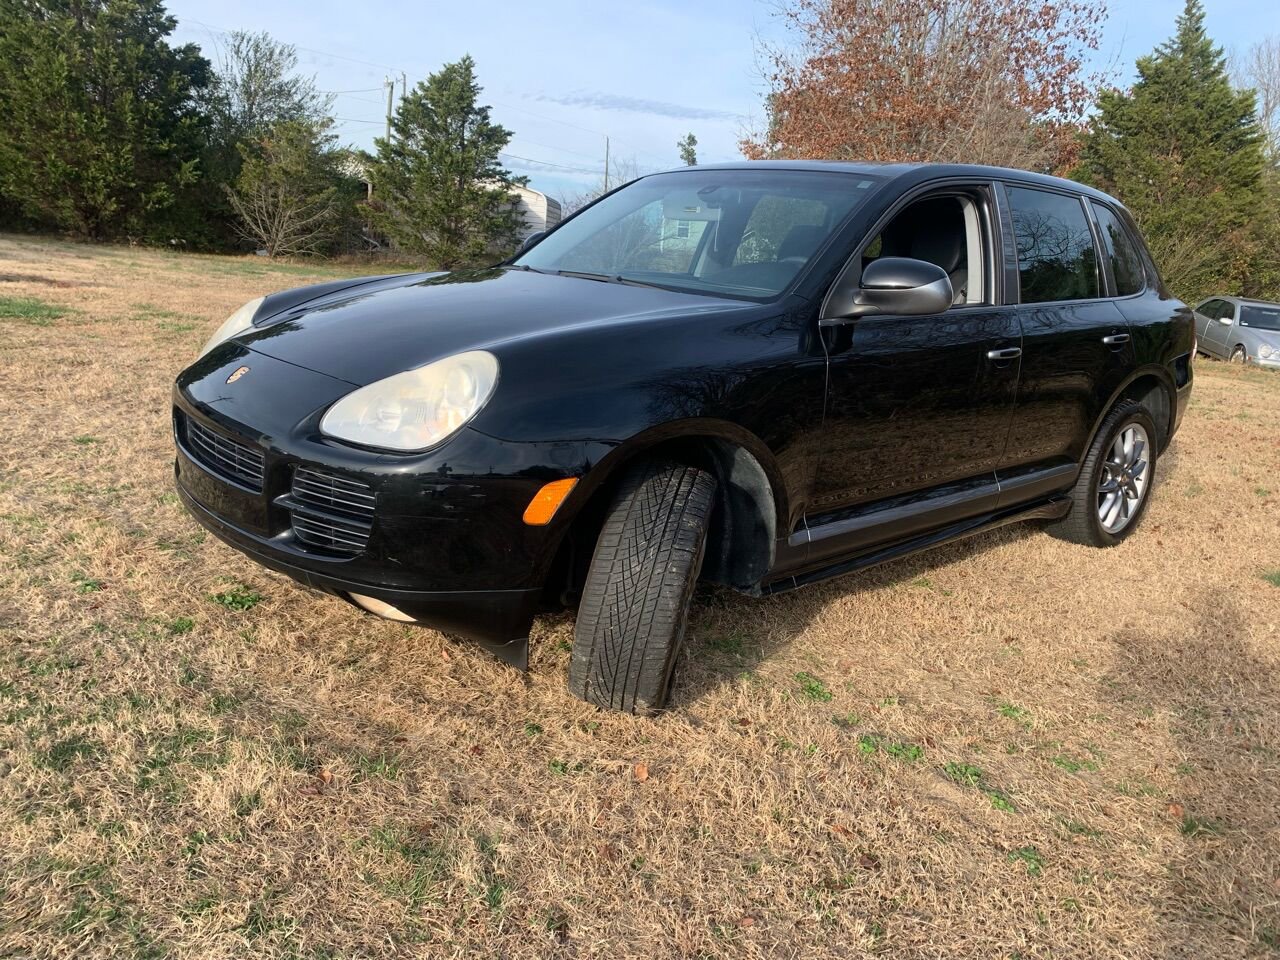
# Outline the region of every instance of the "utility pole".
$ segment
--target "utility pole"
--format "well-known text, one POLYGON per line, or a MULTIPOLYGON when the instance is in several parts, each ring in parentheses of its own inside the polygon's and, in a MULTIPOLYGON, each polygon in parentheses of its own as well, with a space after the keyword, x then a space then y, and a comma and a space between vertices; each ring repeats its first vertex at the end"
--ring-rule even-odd
POLYGON ((605 139, 604 174, 604 192, 609 192, 609 186, 610 149, 610 139, 606 134, 605 139))
POLYGON ((385 136, 389 143, 391 136, 391 127, 393 112, 394 79, 390 77, 385 77, 384 82, 387 89, 387 104, 385 136))
POLYGON ((403 70, 401 73, 401 100, 407 98, 407 75, 403 70))

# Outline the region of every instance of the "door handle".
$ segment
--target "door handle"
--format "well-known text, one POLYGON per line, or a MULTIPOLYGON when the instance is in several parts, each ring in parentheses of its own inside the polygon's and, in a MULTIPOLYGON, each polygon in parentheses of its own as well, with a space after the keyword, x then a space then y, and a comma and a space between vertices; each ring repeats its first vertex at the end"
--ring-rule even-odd
POLYGON ((1118 345, 1126 343, 1131 339, 1129 333, 1120 333, 1106 336, 1102 338, 1102 342, 1107 345, 1118 345))
POLYGON ((1009 347, 1011 348, 995 349, 987 351, 987 359, 994 361, 1002 361, 1011 360, 1019 357, 1022 353, 1022 349, 1018 347, 1009 347))

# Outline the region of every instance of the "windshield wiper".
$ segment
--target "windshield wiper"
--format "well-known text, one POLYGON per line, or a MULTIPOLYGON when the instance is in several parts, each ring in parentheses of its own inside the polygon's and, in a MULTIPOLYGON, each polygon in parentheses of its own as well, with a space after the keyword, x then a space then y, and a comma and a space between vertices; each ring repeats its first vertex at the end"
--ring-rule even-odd
POLYGON ((554 271, 555 275, 626 285, 656 288, 661 289, 669 289, 659 284, 633 279, 615 274, 605 274, 577 271, 561 270, 554 271))
POLYGON ((546 275, 552 275, 557 272, 533 267, 525 264, 507 264, 506 269, 518 270, 526 272, 533 272, 546 275))

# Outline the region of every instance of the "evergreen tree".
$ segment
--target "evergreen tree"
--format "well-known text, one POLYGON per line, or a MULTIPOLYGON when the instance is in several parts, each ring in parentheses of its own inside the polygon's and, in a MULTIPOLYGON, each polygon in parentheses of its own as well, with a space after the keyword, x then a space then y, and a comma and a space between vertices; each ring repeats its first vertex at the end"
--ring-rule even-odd
POLYGON ((198 179, 203 120, 195 104, 195 94, 209 83, 209 65, 194 45, 171 48, 166 41, 176 25, 159 0, 0 0, 0 194, 35 221, 90 238, 161 235, 172 230, 175 199, 198 179))
POLYGON ((432 264, 447 269, 479 262, 514 248, 521 222, 510 187, 526 184, 527 178, 515 177, 501 165, 499 154, 511 139, 511 132, 490 120, 490 107, 477 105, 480 92, 471 56, 466 56, 459 62, 447 65, 414 88, 402 101, 392 122, 392 138, 375 140, 377 152, 369 172, 374 191, 370 214, 375 225, 406 251, 423 255, 432 264))
POLYGON ((677 142, 677 146, 680 156, 681 162, 687 166, 692 166, 697 165, 696 147, 698 142, 696 136, 691 132, 677 142))
POLYGON ((1160 268, 1175 295, 1193 301, 1205 294, 1241 291, 1256 273, 1255 262, 1261 254, 1259 230, 1265 218, 1263 135, 1256 117, 1254 92, 1233 90, 1221 51, 1206 34, 1201 0, 1188 0, 1174 37, 1137 62, 1138 80, 1129 91, 1111 90, 1101 94, 1098 111, 1085 135, 1077 178, 1115 195, 1128 205, 1142 226, 1160 268))

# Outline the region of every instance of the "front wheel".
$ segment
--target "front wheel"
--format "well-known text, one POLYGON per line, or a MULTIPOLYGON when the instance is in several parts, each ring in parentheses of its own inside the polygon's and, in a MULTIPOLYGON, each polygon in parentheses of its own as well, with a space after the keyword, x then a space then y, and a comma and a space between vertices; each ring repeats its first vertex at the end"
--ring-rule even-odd
POLYGON ((1119 403, 1103 422, 1086 457, 1076 484, 1070 493, 1071 509, 1065 518, 1047 526, 1051 534, 1071 542, 1100 547, 1114 546, 1131 534, 1144 515, 1155 474, 1157 430, 1149 411, 1136 401, 1128 400, 1119 403))
POLYGON ((1237 345, 1233 350, 1230 356, 1230 362, 1243 365, 1247 360, 1247 353, 1243 345, 1237 345))
POLYGON ((709 472, 674 463, 646 463, 625 478, 607 514, 596 545, 579 606, 569 673, 570 692, 603 708, 646 715, 665 706, 702 560, 715 497, 716 481, 709 472))

